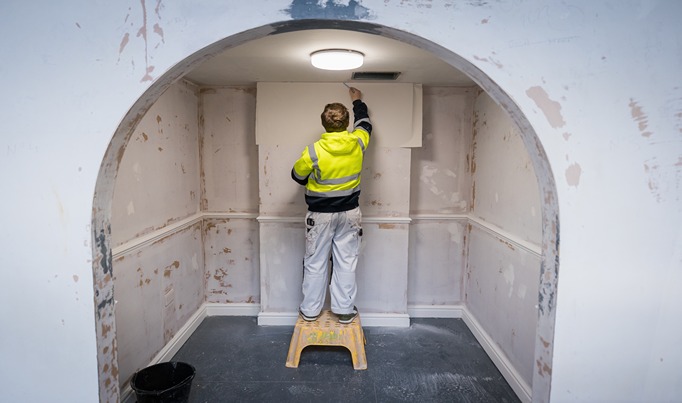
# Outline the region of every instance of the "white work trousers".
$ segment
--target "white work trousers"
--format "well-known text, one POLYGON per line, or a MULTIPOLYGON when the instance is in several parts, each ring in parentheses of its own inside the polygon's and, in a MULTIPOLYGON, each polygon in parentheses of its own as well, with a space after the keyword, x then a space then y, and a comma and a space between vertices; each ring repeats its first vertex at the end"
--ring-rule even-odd
POLYGON ((341 314, 347 314, 352 312, 357 291, 355 272, 360 251, 362 231, 361 226, 361 212, 359 207, 345 212, 331 213, 307 212, 306 217, 306 247, 304 259, 304 276, 302 288, 304 298, 300 306, 301 312, 307 316, 317 316, 321 311, 325 297, 328 278, 328 268, 330 250, 332 254, 333 269, 330 287, 332 313, 341 314))

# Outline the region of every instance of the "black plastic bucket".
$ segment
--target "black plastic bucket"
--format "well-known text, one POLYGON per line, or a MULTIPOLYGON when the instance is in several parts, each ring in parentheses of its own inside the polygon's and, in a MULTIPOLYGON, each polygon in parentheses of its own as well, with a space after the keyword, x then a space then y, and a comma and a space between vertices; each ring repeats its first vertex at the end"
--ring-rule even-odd
POLYGON ((196 371, 192 365, 181 362, 166 362, 153 365, 138 371, 133 376, 131 380, 131 387, 135 392, 138 403, 186 403, 189 397, 192 381, 195 375, 196 371))

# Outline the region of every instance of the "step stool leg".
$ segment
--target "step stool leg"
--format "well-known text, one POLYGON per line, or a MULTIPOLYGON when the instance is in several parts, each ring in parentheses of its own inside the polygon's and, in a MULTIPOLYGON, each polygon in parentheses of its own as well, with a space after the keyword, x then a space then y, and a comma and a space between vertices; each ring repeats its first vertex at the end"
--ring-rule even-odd
POLYGON ((297 368, 299 364, 301 352, 305 346, 301 339, 301 328, 297 322, 291 339, 286 362, 286 367, 293 368, 297 368))
POLYGON ((365 342, 364 333, 361 327, 359 325, 354 327, 351 340, 353 344, 351 349, 351 353, 353 364, 355 370, 366 370, 368 366, 365 353, 365 342))

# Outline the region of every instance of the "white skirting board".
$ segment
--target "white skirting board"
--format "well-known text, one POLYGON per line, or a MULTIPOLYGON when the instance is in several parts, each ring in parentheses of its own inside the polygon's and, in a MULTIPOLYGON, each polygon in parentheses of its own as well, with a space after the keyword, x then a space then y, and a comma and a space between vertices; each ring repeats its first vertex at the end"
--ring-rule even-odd
POLYGON ((411 318, 462 318, 465 307, 462 305, 408 305, 408 313, 411 318))
POLYGON ((260 304, 248 303, 205 303, 204 306, 206 312, 206 316, 246 316, 255 317, 259 315, 260 311, 260 304))
POLYGON ((527 403, 531 402, 531 387, 523 379, 516 369, 512 365, 504 353, 499 348, 497 344, 487 333, 480 324, 466 308, 462 309, 462 318, 467 326, 481 345, 510 386, 522 402, 527 403))
MULTIPOLYGON (((464 305, 410 305, 408 309, 408 314, 377 314, 367 313, 361 314, 363 327, 410 327, 410 318, 462 318, 465 323, 522 402, 531 402, 531 388, 523 379, 509 361, 506 356, 464 305)), ((169 361, 179 350, 207 316, 258 316, 258 325, 277 326, 294 326, 297 318, 297 313, 290 312, 276 313, 260 313, 260 304, 246 304, 242 303, 224 304, 204 303, 148 365, 153 365, 160 362, 169 361)), ((128 403, 134 402, 134 394, 129 384, 121 390, 121 402, 128 403)))
MULTIPOLYGON (((373 313, 366 313, 360 312, 363 327, 401 327, 405 328, 410 326, 410 318, 408 314, 373 313)), ((263 326, 294 326, 298 318, 298 312, 269 312, 258 314, 258 325, 263 326)))

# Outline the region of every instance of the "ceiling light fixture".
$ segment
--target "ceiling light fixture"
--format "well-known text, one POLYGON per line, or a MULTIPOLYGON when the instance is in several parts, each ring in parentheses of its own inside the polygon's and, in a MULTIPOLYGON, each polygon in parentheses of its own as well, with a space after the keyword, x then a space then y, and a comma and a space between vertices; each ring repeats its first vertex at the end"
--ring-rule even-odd
POLYGON ((326 49, 313 52, 310 56, 312 65, 317 68, 327 70, 348 70, 357 68, 363 65, 364 58, 364 54, 357 51, 345 49, 326 49))

